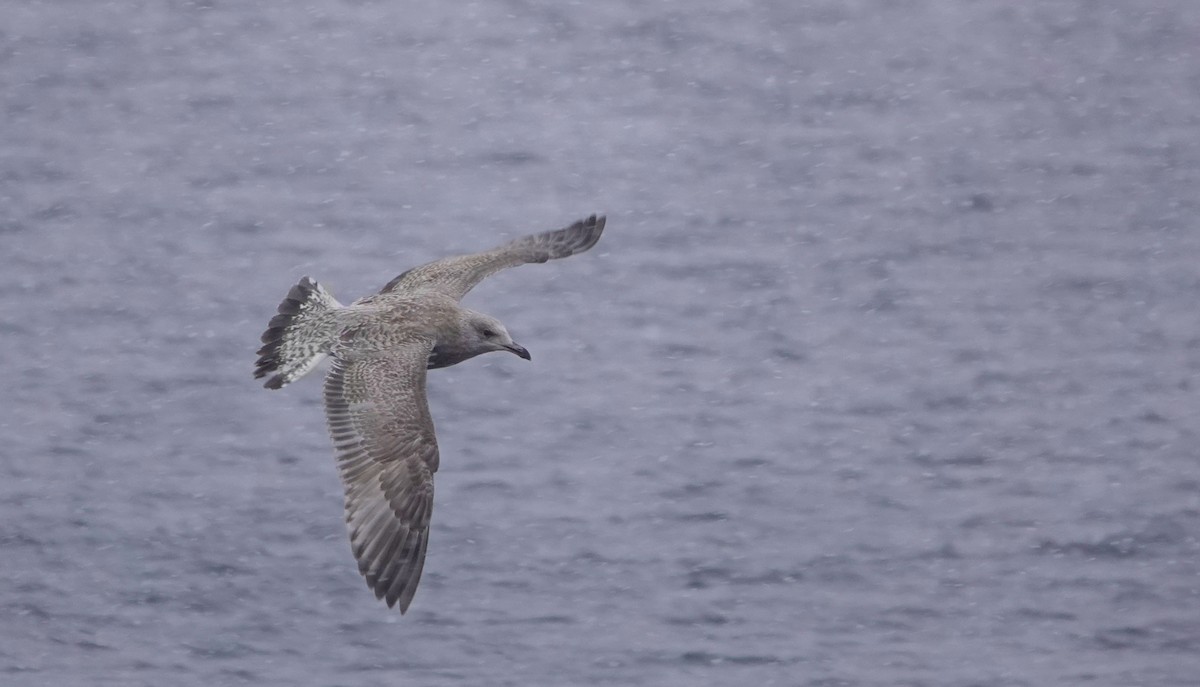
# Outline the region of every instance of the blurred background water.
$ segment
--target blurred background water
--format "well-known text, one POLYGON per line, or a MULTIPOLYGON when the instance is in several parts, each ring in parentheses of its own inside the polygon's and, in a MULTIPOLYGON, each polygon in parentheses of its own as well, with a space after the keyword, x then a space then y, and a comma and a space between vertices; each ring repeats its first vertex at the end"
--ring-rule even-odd
POLYGON ((999 686, 1200 684, 1200 468, 1196 449, 1200 363, 1200 4, 1185 0, 1128 3, 905 0, 399 3, 365 0, 270 2, 4 2, 0 38, 0 379, 0 685, 646 685, 999 686), (443 458, 427 570, 410 614, 404 617, 375 601, 357 574, 341 520, 341 495, 314 379, 271 393, 250 378, 258 336, 291 283, 308 273, 348 302, 422 261, 563 225, 592 212, 608 213, 610 226, 597 249, 574 259, 502 273, 469 296, 467 305, 499 316, 534 357, 488 356, 430 375, 443 458))

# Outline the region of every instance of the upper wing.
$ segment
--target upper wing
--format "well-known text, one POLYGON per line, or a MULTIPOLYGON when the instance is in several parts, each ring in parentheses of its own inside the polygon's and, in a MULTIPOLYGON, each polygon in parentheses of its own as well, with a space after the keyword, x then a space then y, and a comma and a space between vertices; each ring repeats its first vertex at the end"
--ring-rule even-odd
POLYGON ((411 290, 427 288, 439 291, 456 299, 460 299, 484 278, 500 270, 528 263, 539 263, 570 256, 590 249, 599 239, 604 228, 606 217, 593 215, 562 229, 525 236, 502 246, 484 252, 441 259, 406 271, 385 285, 379 293, 384 294, 397 290, 411 290))
POLYGON ((439 454, 425 393, 426 363, 433 342, 416 340, 384 351, 356 352, 352 345, 334 351, 334 362, 324 384, 324 402, 345 494, 345 513, 353 552, 370 588, 392 608, 398 603, 402 614, 408 609, 420 578, 426 552, 433 495, 433 475, 438 468, 439 454))

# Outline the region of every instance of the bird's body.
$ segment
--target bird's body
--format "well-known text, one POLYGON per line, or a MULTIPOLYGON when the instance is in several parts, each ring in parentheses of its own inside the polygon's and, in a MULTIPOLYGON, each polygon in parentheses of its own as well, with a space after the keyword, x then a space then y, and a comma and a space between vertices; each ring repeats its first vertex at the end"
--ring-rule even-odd
POLYGON ((593 216, 563 229, 526 236, 489 251, 443 259, 411 269, 391 281, 379 292, 344 307, 318 284, 306 277, 291 289, 263 336, 255 377, 269 376, 264 386, 276 390, 309 372, 328 356, 333 360, 323 388, 326 413, 345 493, 346 520, 358 568, 378 597, 405 612, 411 602, 424 564, 433 494, 433 475, 440 464, 437 443, 425 396, 426 370, 453 365, 486 352, 505 350, 529 360, 529 352, 515 343, 498 319, 462 307, 458 301, 486 276, 505 268, 566 257, 588 250, 599 240, 606 218, 593 216))

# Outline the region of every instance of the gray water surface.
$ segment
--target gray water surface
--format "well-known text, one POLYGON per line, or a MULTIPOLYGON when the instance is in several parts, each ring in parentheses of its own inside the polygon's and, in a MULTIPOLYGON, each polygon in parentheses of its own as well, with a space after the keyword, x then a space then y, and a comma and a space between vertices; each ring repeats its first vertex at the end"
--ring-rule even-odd
POLYGON ((0 685, 416 685, 1179 686, 1200 684, 1200 317, 1200 2, 973 1, 695 2, 95 2, 3 2, 0 39, 0 685), (534 359, 489 355, 429 376, 442 456, 428 564, 412 609, 404 618, 375 601, 357 574, 341 519, 341 492, 324 426, 318 375, 272 393, 251 378, 258 336, 290 285, 307 273, 349 302, 420 262, 562 225, 595 211, 609 214, 606 236, 589 254, 500 274, 467 297, 467 305, 499 316, 534 359))

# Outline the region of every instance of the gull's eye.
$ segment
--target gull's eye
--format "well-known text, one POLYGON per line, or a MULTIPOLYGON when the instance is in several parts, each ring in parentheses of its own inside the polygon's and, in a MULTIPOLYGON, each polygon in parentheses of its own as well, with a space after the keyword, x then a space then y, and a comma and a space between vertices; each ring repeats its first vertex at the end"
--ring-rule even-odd
POLYGON ((497 335, 492 329, 484 328, 481 333, 483 337, 487 338, 491 338, 497 335))

